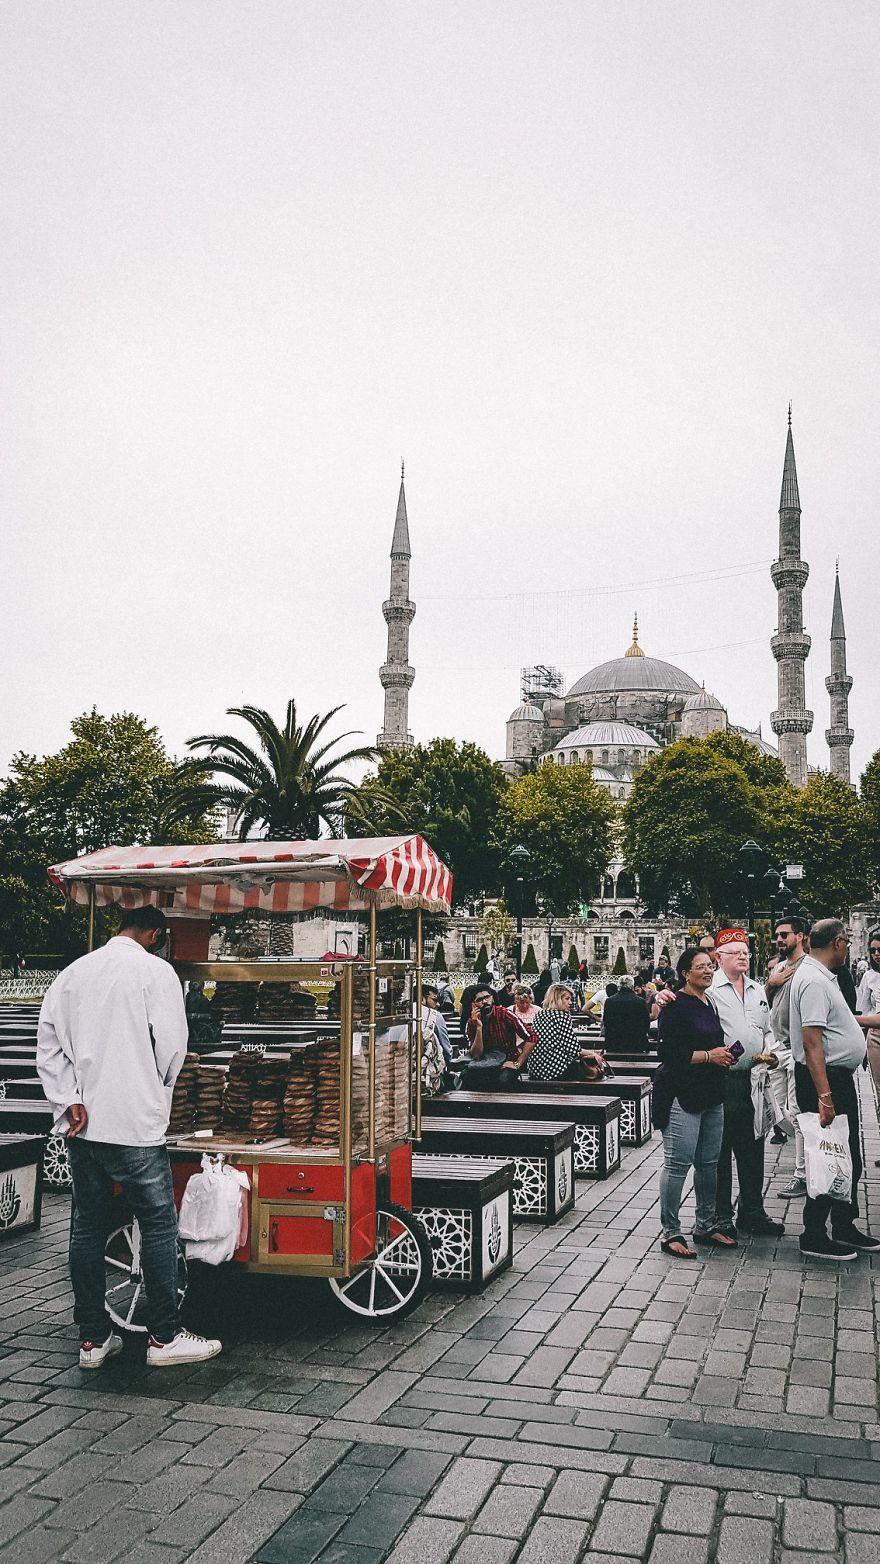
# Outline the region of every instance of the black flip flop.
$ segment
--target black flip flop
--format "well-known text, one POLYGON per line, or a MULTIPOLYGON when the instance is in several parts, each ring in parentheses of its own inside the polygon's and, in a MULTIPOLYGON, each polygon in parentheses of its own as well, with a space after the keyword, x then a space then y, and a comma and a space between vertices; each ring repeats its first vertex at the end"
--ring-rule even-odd
POLYGON ((661 1250, 672 1258, 680 1260, 693 1260, 697 1258, 696 1252, 690 1249, 684 1236, 680 1234, 661 1241, 660 1246, 661 1250), (686 1253, 678 1253, 672 1248, 672 1244, 682 1244, 685 1249, 686 1253))
POLYGON ((738 1241, 720 1227, 704 1232, 694 1231, 692 1237, 694 1244, 717 1248, 724 1251, 738 1248, 738 1241), (716 1235, 720 1235, 729 1241, 724 1242, 716 1235))

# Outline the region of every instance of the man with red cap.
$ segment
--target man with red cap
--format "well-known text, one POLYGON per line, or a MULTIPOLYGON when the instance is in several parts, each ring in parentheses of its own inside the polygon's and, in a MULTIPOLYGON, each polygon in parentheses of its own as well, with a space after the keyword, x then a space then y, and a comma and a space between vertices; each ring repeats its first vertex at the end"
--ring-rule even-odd
POLYGON ((749 976, 749 935, 739 927, 720 929, 715 940, 717 969, 707 996, 717 1011, 723 1028, 725 1045, 740 1054, 733 1066, 727 1071, 723 1139, 718 1163, 716 1209, 719 1227, 734 1237, 739 1231, 770 1236, 782 1236, 785 1227, 768 1216, 763 1203, 764 1167, 764 1138, 755 1136, 753 1103, 751 1093, 751 1072, 762 1055, 772 1053, 773 1043, 769 1007, 763 987, 749 976), (738 1214, 734 1225, 732 1190, 732 1163, 735 1158, 739 1187, 738 1214))

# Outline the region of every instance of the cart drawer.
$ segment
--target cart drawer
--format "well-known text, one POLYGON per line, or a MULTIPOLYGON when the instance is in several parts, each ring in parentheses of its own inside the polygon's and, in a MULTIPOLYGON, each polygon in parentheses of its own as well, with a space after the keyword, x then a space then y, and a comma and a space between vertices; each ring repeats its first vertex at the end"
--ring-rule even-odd
POLYGON ((323 1200, 340 1200, 344 1198, 345 1183, 344 1168, 340 1165, 325 1166, 319 1165, 307 1165, 301 1168, 293 1164, 264 1164, 259 1165, 259 1199, 277 1201, 308 1199, 323 1200))
POLYGON ((260 1264, 285 1266, 298 1261, 306 1271, 317 1268, 321 1275, 345 1265, 345 1238, 344 1207, 327 1206, 316 1209, 309 1203, 286 1205, 259 1205, 258 1256, 260 1264))

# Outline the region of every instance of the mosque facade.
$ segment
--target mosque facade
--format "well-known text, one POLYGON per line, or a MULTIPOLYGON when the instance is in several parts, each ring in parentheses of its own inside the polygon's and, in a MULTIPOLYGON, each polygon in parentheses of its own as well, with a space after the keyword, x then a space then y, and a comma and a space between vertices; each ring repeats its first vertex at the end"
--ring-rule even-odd
MULTIPOLYGON (((730 727, 765 754, 779 756, 792 783, 802 787, 807 779, 806 738, 813 725, 813 714, 805 705, 805 664, 812 643, 804 628, 803 593, 810 567, 801 557, 801 515, 790 411, 779 510, 779 550, 770 572, 778 597, 778 624, 769 641, 778 672, 778 701, 769 723, 778 740, 778 749, 758 731, 732 722, 722 702, 685 671, 644 651, 635 618, 631 643, 625 653, 588 671, 565 692, 563 678, 556 668, 542 666, 523 670, 521 701, 507 719, 504 767, 514 777, 541 764, 592 764, 594 777, 621 803, 629 796, 636 773, 651 755, 680 737, 702 737, 730 727)), ((849 750, 854 738, 848 720, 848 698, 852 683, 846 664, 846 644, 839 579, 835 580, 831 631, 831 673, 826 682, 830 700, 829 769, 849 781, 849 750)))

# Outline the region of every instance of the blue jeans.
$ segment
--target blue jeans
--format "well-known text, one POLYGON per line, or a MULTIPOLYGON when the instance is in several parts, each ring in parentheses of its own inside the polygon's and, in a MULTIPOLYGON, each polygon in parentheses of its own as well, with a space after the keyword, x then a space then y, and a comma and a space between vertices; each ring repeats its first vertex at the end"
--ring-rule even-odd
POLYGON ((82 1341, 104 1342, 114 1327, 105 1307, 105 1248, 110 1232, 120 1222, 113 1186, 121 1186, 124 1209, 137 1218, 141 1233, 141 1262, 148 1308, 150 1336, 159 1343, 171 1342, 178 1330, 178 1275, 177 1218, 174 1204, 170 1163, 165 1145, 134 1147, 73 1138, 68 1140, 73 1186, 69 1259, 75 1303, 74 1316, 82 1341))
POLYGON ((709 1232, 714 1228, 716 1217, 715 1208, 717 1169, 724 1124, 724 1107, 720 1104, 696 1113, 686 1112, 676 1098, 672 1105, 668 1125, 663 1129, 664 1166, 660 1179, 660 1214, 664 1239, 680 1234, 679 1214, 683 1187, 687 1173, 693 1166, 696 1201, 696 1231, 709 1232))

